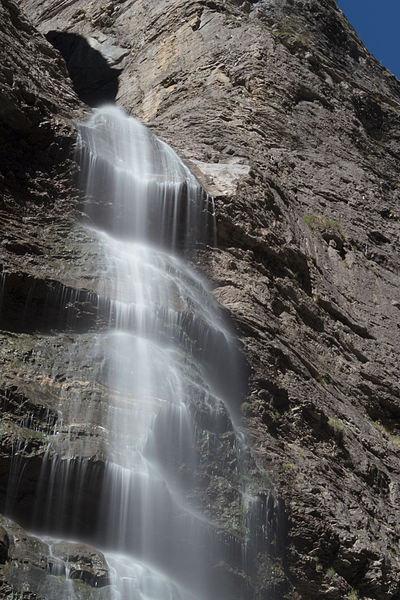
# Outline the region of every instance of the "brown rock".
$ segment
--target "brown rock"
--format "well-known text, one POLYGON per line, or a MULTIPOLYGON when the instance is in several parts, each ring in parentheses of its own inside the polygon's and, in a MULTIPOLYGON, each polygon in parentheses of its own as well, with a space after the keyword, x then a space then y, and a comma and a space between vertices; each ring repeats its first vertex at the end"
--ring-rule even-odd
MULTIPOLYGON (((162 0, 158 2, 108 2, 106 10, 93 0, 61 4, 39 0, 24 0, 22 4, 42 32, 68 31, 84 38, 105 56, 110 68, 121 69, 117 102, 149 124, 189 162, 215 195, 220 249, 204 249, 197 262, 213 281, 215 295, 232 317, 251 371, 245 421, 259 465, 273 475, 278 492, 284 498, 289 525, 283 567, 290 582, 280 596, 294 599, 347 598, 355 589, 361 598, 396 600, 400 592, 400 572, 398 562, 400 506, 398 344, 400 322, 398 273, 399 213, 398 165, 400 154, 400 83, 367 52, 333 0, 280 0, 248 2, 162 0)), ((9 94, 14 67, 4 65, 3 74, 7 91, 1 107, 15 137, 33 130, 32 143, 39 145, 50 139, 65 158, 63 140, 70 140, 70 130, 47 125, 42 139, 31 95, 18 94, 19 112, 14 114, 9 94)), ((35 167, 19 184, 19 174, 13 166, 7 175, 6 200, 16 213, 14 224, 22 220, 17 204, 28 189, 33 202, 54 202, 62 182, 57 174, 56 186, 35 167)), ((4 265, 15 264, 14 254, 38 261, 37 244, 23 238, 13 230, 4 247, 4 265)), ((23 20, 18 36, 35 35, 23 20)), ((55 52, 41 39, 42 47, 56 64, 55 52)), ((32 161, 23 145, 17 145, 27 165, 32 161)), ((12 164, 20 164, 20 157, 10 154, 12 164)), ((63 166, 63 183, 71 172, 63 166)), ((264 565, 261 582, 270 566, 264 565)))

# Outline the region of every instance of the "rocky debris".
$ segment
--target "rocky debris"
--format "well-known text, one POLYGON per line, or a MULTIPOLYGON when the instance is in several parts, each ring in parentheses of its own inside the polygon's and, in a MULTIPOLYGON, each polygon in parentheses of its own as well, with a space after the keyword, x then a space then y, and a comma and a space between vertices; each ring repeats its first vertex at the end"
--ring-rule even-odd
MULTIPOLYGON (((100 7, 97 1, 49 2, 45 0, 25 0, 20 3, 44 34, 53 31, 79 35, 104 55, 110 68, 119 69, 117 102, 146 122, 181 154, 215 196, 220 249, 202 249, 197 264, 213 280, 215 296, 234 320, 250 370, 249 395, 241 408, 258 464, 273 476, 278 493, 284 498, 288 529, 283 560, 258 557, 258 598, 329 599, 395 600, 400 594, 399 543, 400 470, 398 465, 400 404, 397 341, 400 322, 398 295, 399 191, 400 87, 398 81, 367 52, 333 0, 262 0, 253 2, 214 0, 109 1, 100 7)), ((6 223, 12 210, 21 223, 18 205, 25 198, 35 203, 36 229, 40 229, 39 199, 56 210, 55 197, 68 215, 75 211, 70 187, 64 187, 72 171, 62 161, 50 178, 35 166, 21 181, 11 174, 6 181, 6 223)), ((14 231, 4 246, 4 264, 42 260, 42 279, 54 279, 52 267, 46 267, 33 235, 24 239, 14 231)), ((58 154, 70 138, 68 129, 43 129, 46 139, 54 140, 58 154)), ((14 21, 18 18, 17 39, 39 38, 12 8, 14 21)), ((19 156, 6 149, 13 166, 33 161, 23 144, 19 156)), ((54 50, 40 37, 43 50, 57 66, 57 79, 62 68, 54 50)), ((20 56, 9 55, 18 65, 30 63, 21 47, 20 56)), ((71 256, 61 242, 56 265, 71 256)), ((57 99, 66 115, 64 91, 57 99)), ((31 144, 41 144, 37 126, 31 144)), ((209 495, 219 475, 209 479, 209 495)), ((18 106, 25 107, 26 101, 18 94, 18 106)), ((12 4, 4 1, 1 17, 12 4)), ((14 144, 16 131, 6 137, 14 144)))

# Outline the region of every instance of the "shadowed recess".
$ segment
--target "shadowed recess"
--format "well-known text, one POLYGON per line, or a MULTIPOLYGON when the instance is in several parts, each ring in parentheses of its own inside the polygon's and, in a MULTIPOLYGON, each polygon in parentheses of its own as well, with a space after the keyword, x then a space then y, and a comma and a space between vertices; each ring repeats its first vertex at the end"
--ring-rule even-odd
POLYGON ((66 62, 67 68, 75 90, 79 98, 91 107, 95 107, 105 103, 114 103, 118 90, 118 78, 120 73, 119 69, 111 68, 107 61, 101 53, 91 47, 85 38, 74 33, 58 32, 53 30, 48 32, 46 35, 47 40, 60 52, 66 62))

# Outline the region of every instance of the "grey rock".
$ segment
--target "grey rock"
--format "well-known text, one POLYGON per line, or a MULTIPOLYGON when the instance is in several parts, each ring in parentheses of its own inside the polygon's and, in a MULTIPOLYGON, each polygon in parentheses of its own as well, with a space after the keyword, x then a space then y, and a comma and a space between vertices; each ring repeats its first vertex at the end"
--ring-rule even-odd
POLYGON ((45 541, 29 534, 25 530, 12 520, 0 515, 2 537, 8 541, 8 552, 5 564, 0 565, 0 589, 4 595, 15 593, 22 594, 24 599, 33 600, 39 599, 52 600, 56 597, 62 600, 67 600, 73 592, 74 598, 89 600, 96 599, 105 600, 110 598, 109 579, 108 567, 102 553, 88 545, 63 542, 45 541), (70 580, 66 581, 66 572, 68 568, 70 580))
POLYGON ((69 572, 71 579, 78 579, 83 581, 93 587, 105 587, 109 582, 109 574, 108 567, 103 555, 99 551, 92 547, 85 544, 78 544, 63 542, 59 542, 51 546, 54 555, 68 565, 69 572))
MULTIPOLYGON (((277 0, 246 2, 160 0, 156 2, 108 2, 105 11, 94 1, 62 3, 26 0, 20 3, 42 32, 62 31, 97 40, 99 46, 124 49, 116 101, 143 120, 176 149, 188 164, 198 165, 198 176, 216 197, 219 248, 204 248, 197 256, 197 265, 212 279, 215 296, 233 319, 249 368, 249 393, 242 414, 259 465, 273 476, 276 488, 285 502, 288 526, 283 563, 286 579, 274 589, 278 597, 294 599, 347 598, 355 589, 361 599, 395 600, 400 594, 400 572, 398 563, 400 487, 399 452, 400 393, 398 384, 399 284, 399 211, 398 164, 400 153, 400 83, 369 54, 333 0, 277 0)), ((56 182, 41 170, 32 170, 19 186, 16 166, 6 178, 7 209, 2 217, 8 240, 1 248, 3 263, 46 280, 54 280, 54 266, 80 254, 79 243, 69 254, 63 243, 53 242, 50 262, 41 257, 45 243, 36 241, 34 232, 45 227, 56 233, 55 215, 76 215, 73 188, 64 187, 73 169, 67 158, 72 134, 69 124, 56 125, 55 110, 64 115, 79 106, 69 90, 52 99, 54 110, 43 105, 44 125, 38 127, 30 94, 24 97, 17 84, 18 113, 14 113, 12 91, 13 63, 1 67, 6 92, 1 109, 9 132, 33 131, 32 144, 54 143, 59 159, 56 182), (19 233, 28 205, 19 203, 29 190, 30 212, 29 236, 19 233), (39 199, 53 215, 51 226, 44 218, 39 199), (58 203, 56 190, 68 190, 58 203)), ((53 49, 22 20, 17 25, 19 44, 31 34, 52 64, 64 91, 66 74, 53 49)), ((259 598, 270 597, 271 565, 259 562, 259 598)), ((19 352, 13 370, 8 369, 7 381, 15 382, 15 372, 23 373, 19 352)), ((22 63, 12 54, 20 80, 27 55, 21 48, 22 63)), ((21 160, 14 149, 9 158, 15 166, 21 160)), ((106 50, 108 61, 119 57, 106 50)), ((37 80, 49 81, 43 70, 37 80)), ((210 495, 216 482, 209 482, 210 495)))

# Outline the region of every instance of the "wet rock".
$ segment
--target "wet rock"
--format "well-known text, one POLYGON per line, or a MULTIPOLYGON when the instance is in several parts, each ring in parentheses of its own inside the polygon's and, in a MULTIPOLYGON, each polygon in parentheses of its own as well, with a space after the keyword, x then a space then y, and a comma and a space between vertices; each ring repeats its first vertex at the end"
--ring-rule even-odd
POLYGON ((0 565, 0 589, 6 593, 16 593, 23 594, 23 599, 33 600, 58 598, 67 600, 73 592, 75 598, 89 600, 110 598, 108 569, 103 554, 91 546, 66 542, 45 541, 29 534, 15 522, 0 515, 1 531, 2 539, 7 540, 7 556, 5 564, 0 565), (67 573, 71 579, 66 579, 67 573))
POLYGON ((3 528, 5 527, 0 527, 0 563, 5 563, 8 558, 8 552, 10 543, 7 531, 3 528))
POLYGON ((93 587, 103 587, 109 584, 109 574, 107 564, 103 556, 99 551, 92 547, 84 544, 76 544, 64 542, 51 545, 52 552, 55 556, 63 561, 67 566, 71 579, 78 579, 83 581, 93 587))

